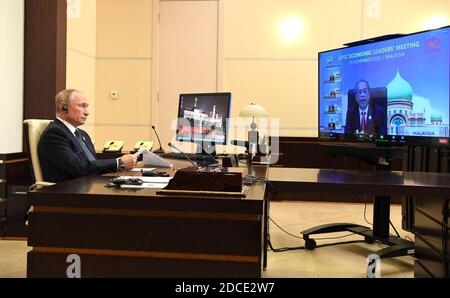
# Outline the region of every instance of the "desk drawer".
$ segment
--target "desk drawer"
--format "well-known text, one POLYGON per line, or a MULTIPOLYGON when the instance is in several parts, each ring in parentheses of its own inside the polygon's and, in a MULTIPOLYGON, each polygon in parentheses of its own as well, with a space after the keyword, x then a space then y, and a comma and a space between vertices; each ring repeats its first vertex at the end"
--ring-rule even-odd
POLYGON ((414 266, 414 278, 434 278, 433 274, 427 270, 430 270, 424 266, 421 262, 420 260, 416 260, 414 266))
POLYGON ((1 159, 1 156, 0 158, 0 179, 5 179, 6 175, 6 168, 5 161, 1 159))
POLYGON ((420 270, 417 268, 420 272, 424 271, 430 274, 434 277, 440 278, 445 277, 445 265, 444 256, 440 253, 439 253, 424 241, 420 237, 416 235, 415 240, 415 255, 417 258, 418 266, 421 266, 420 270))
POLYGON ((28 186, 9 186, 8 189, 8 196, 6 208, 6 215, 7 219, 6 234, 9 237, 27 237, 27 227, 24 222, 25 216, 29 208, 29 205, 27 201, 27 196, 26 194, 28 190, 28 186))
POLYGON ((0 237, 1 237, 5 236, 6 226, 6 199, 0 197, 0 237))
POLYGON ((442 244, 442 234, 441 225, 435 221, 431 219, 420 211, 415 211, 415 234, 421 238, 433 248, 437 253, 442 254, 443 249, 442 244))
POLYGON ((415 204, 418 209, 423 213, 439 222, 441 222, 443 217, 442 210, 444 204, 444 200, 440 199, 422 198, 415 200, 415 204))
POLYGON ((178 278, 183 278, 187 277, 194 278, 261 278, 261 269, 260 264, 245 262, 236 262, 224 260, 178 259, 165 258, 156 256, 127 256, 126 254, 131 252, 121 251, 114 255, 108 254, 108 251, 98 251, 94 254, 81 253, 76 250, 66 249, 61 249, 59 252, 51 253, 32 251, 28 252, 27 261, 27 277, 32 278, 63 278, 67 276, 67 258, 71 253, 79 255, 81 263, 80 269, 82 278, 178 278))
POLYGON ((5 180, 1 178, 0 179, 0 198, 6 198, 6 180, 5 180))
POLYGON ((4 161, 0 156, 0 237, 1 237, 5 236, 6 226, 6 181, 5 166, 4 161))
POLYGON ((65 213, 61 212, 57 213, 38 212, 36 207, 30 214, 29 220, 31 227, 29 238, 29 245, 36 247, 64 247, 86 249, 100 249, 146 251, 174 253, 214 254, 227 255, 252 256, 259 257, 260 251, 262 218, 255 215, 232 215, 228 218, 214 218, 215 214, 208 214, 185 216, 184 212, 159 211, 152 215, 134 214, 126 210, 112 210, 113 214, 101 214, 103 211, 96 211, 91 214, 85 213, 65 213), (61 237, 61 235, 70 235, 70 237, 61 237))
MULTIPOLYGON (((416 238, 420 238, 426 245, 436 253, 443 256, 443 245, 442 240, 444 236, 441 227, 441 223, 437 221, 439 219, 433 219, 429 217, 428 213, 426 213, 422 209, 416 208, 415 217, 415 230, 416 238)), ((447 250, 447 257, 450 258, 449 252, 447 250)), ((447 246, 449 246, 449 240, 447 240, 447 246)), ((439 220, 442 221, 442 214, 439 220)))

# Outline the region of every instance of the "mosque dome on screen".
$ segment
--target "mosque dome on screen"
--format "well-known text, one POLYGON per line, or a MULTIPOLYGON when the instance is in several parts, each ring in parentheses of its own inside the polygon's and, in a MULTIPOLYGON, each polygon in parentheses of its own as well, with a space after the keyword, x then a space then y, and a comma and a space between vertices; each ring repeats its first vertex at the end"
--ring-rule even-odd
POLYGON ((387 96, 389 101, 394 100, 400 100, 398 99, 412 101, 413 95, 413 90, 410 84, 401 76, 399 71, 397 71, 397 73, 395 77, 387 86, 387 96))

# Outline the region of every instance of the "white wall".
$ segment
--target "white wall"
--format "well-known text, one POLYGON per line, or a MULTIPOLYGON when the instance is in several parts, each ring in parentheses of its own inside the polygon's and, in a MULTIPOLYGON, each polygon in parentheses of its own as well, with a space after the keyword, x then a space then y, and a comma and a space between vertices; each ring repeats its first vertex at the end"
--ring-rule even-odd
POLYGON ((96 149, 100 151, 107 140, 121 140, 125 142, 124 151, 131 150, 138 140, 151 140, 150 136, 152 123, 151 119, 152 57, 152 0, 80 0, 72 1, 68 8, 75 13, 69 15, 67 26, 67 88, 77 89, 85 93, 90 102, 88 122, 83 127, 95 142, 96 149), (118 99, 112 99, 110 95, 112 90, 118 90, 118 99))
POLYGON ((97 44, 96 40, 97 34, 97 0, 80 0, 78 1, 72 1, 67 10, 73 13, 68 14, 67 25, 67 54, 66 77, 66 87, 82 91, 90 101, 89 114, 86 124, 83 129, 87 131, 92 139, 96 141, 95 129, 94 125, 96 117, 95 118, 96 104, 95 98, 96 90, 96 48, 97 44))
POLYGON ((0 0, 0 95, 0 134, 1 138, 0 147, 0 153, 13 153, 22 151, 23 87, 23 70, 24 48, 24 0, 0 0))

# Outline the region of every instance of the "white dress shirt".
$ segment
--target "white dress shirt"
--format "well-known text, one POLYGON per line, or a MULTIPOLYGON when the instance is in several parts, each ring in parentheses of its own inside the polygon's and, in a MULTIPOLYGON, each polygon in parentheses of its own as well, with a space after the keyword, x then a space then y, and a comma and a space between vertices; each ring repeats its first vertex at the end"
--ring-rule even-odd
POLYGON ((69 129, 74 136, 75 138, 75 132, 77 128, 73 126, 73 125, 59 117, 55 117, 59 120, 69 129))

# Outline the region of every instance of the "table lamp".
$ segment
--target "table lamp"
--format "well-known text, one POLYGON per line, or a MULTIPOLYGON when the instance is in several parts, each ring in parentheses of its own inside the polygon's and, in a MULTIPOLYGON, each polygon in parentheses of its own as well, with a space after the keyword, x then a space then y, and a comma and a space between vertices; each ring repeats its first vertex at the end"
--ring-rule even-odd
POLYGON ((250 126, 251 129, 248 133, 249 152, 249 156, 255 153, 259 152, 258 145, 258 139, 259 137, 257 129, 256 131, 257 125, 254 118, 262 118, 267 117, 267 113, 264 107, 260 106, 255 103, 251 103, 251 104, 243 108, 239 113, 239 117, 252 117, 252 122, 250 126))

